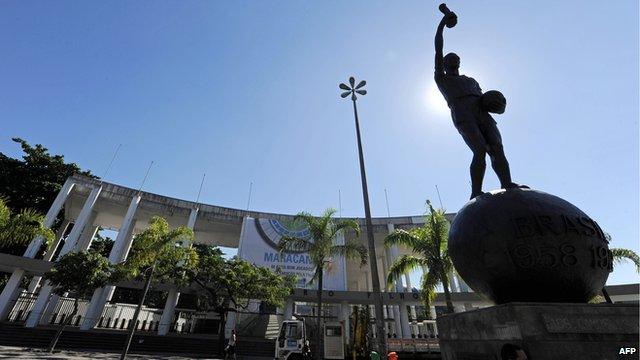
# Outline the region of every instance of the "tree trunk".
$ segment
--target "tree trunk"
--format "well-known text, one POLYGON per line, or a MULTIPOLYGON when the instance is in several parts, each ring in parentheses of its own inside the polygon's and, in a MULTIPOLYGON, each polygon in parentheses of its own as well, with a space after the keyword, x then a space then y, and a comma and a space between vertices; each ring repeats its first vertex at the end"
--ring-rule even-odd
POLYGON ((223 310, 219 312, 220 320, 220 328, 218 336, 218 352, 221 357, 224 353, 225 342, 226 318, 226 314, 227 310, 223 308, 223 310))
POLYGON ((603 286, 602 291, 602 293, 607 303, 612 304, 613 304, 613 302, 608 293, 606 289, 603 286))
POLYGON ((130 346, 134 334, 137 327, 137 323, 139 315, 145 299, 147 295, 155 268, 155 262, 154 265, 145 272, 146 276, 144 288, 142 296, 139 302, 133 317, 132 322, 131 328, 126 340, 124 348, 120 359, 122 360, 126 359, 130 346))
POLYGON ((50 344, 48 350, 49 353, 53 352, 58 341, 62 334, 64 330, 71 322, 73 318, 77 313, 79 305, 79 299, 76 297, 74 301, 74 307, 72 312, 62 325, 61 324, 50 344))
POLYGON ((323 358, 321 354, 323 353, 321 345, 322 343, 322 338, 323 332, 321 324, 322 310, 322 300, 323 278, 323 270, 320 266, 318 276, 318 302, 317 325, 317 332, 316 341, 317 345, 316 352, 316 359, 321 360, 323 358))
MULTIPOLYGON (((455 311, 451 298, 451 295, 449 289, 449 283, 447 274, 443 272, 442 277, 442 283, 444 291, 447 308, 449 313, 454 313, 455 311)), ((429 309, 426 310, 429 311, 429 309)))
MULTIPOLYGON (((356 346, 359 342, 357 339, 358 335, 359 323, 359 307, 357 304, 355 308, 354 306, 353 319, 353 330, 354 328, 351 345, 352 343, 352 360, 356 360, 356 346)), ((347 332, 350 329, 346 329, 347 332)))

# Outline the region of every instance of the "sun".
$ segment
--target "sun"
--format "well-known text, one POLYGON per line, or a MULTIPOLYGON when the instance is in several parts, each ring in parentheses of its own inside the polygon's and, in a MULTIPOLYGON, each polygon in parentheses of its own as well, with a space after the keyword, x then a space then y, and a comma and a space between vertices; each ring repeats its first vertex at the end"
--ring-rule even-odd
POLYGON ((446 101, 440 92, 435 82, 430 82, 427 92, 427 105, 430 111, 436 114, 441 115, 448 115, 450 111, 446 102, 446 101))

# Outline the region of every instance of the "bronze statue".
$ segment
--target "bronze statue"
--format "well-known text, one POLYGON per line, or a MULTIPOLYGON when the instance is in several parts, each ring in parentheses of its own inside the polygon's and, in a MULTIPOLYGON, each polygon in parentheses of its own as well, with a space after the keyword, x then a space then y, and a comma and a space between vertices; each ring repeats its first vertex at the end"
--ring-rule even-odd
POLYGON ((491 159, 492 167, 499 179, 502 188, 506 189, 518 187, 525 187, 512 182, 509 165, 504 153, 501 136, 495 121, 488 112, 503 114, 506 106, 506 100, 500 92, 494 90, 483 93, 477 81, 470 77, 459 74, 460 58, 454 52, 443 56, 443 31, 445 26, 452 29, 457 23, 457 15, 450 11, 445 4, 441 4, 439 8, 444 15, 438 26, 435 38, 435 80, 438 87, 447 102, 451 112, 454 124, 466 143, 473 152, 473 158, 470 168, 472 187, 471 200, 482 193, 482 184, 486 167, 485 157, 488 152, 491 159))

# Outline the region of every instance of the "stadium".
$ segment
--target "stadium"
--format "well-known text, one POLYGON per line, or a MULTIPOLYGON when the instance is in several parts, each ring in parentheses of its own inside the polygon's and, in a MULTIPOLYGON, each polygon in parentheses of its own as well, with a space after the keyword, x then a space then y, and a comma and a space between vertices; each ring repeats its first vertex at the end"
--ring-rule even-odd
MULTIPOLYGON (((271 339, 275 337, 279 323, 284 320, 315 316, 316 284, 307 284, 313 269, 309 257, 303 253, 279 253, 275 246, 283 235, 305 236, 306 229, 292 228, 293 215, 240 210, 182 200, 150 193, 79 175, 75 175, 67 179, 45 218, 45 225, 52 226, 56 218, 63 218, 54 248, 40 258, 35 258, 41 245, 37 240, 32 242, 22 257, 0 254, 1 270, 12 274, 0 297, 0 318, 32 328, 39 325, 60 323, 70 313, 73 299, 52 295, 52 288, 40 279, 60 253, 87 250, 99 229, 108 229, 118 233, 108 259, 113 262, 125 260, 135 234, 145 228, 153 215, 165 217, 172 227, 186 226, 194 230, 196 243, 222 247, 255 264, 297 275, 297 287, 288 298, 284 307, 276 309, 264 308, 258 301, 244 310, 229 314, 225 331, 235 329, 243 336, 271 339), (29 275, 33 276, 26 287, 22 279, 29 275)), ((403 279, 384 289, 382 294, 387 337, 397 339, 437 339, 437 329, 432 318, 445 311, 444 297, 439 293, 430 309, 423 308, 418 291, 408 273, 403 279)), ((189 290, 162 285, 155 289, 167 294, 164 308, 144 308, 137 329, 160 335, 178 333, 191 335, 216 334, 221 331, 217 317, 188 307, 189 290)), ((373 305, 371 278, 368 266, 361 267, 359 263, 335 258, 325 275, 324 298, 328 305, 322 314, 327 320, 338 321, 348 328, 353 305, 373 305)), ((113 297, 116 288, 140 288, 142 284, 131 282, 109 285, 95 291, 90 301, 83 301, 72 324, 82 329, 126 329, 133 315, 135 304, 119 303, 113 297)), ((392 261, 409 250, 395 247, 386 248, 383 243, 385 236, 395 229, 409 229, 423 224, 424 216, 373 218, 373 224, 380 283, 385 284, 387 271, 392 261)), ((457 313, 493 305, 474 292, 455 274, 451 274, 452 299, 457 313)), ((607 290, 615 302, 638 302, 637 284, 608 286, 607 290)), ((336 242, 354 239, 366 244, 365 234, 345 233, 336 242)), ((447 214, 450 222, 456 214, 447 214)), ((364 219, 355 219, 364 227, 364 219)))

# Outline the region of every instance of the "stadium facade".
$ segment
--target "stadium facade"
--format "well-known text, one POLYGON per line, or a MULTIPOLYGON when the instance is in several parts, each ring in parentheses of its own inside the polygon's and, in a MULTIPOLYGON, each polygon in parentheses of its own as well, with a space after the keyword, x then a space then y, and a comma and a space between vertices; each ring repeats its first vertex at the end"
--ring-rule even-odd
MULTIPOLYGON (((195 232, 195 243, 205 244, 238 249, 238 256, 254 263, 297 275, 300 282, 283 307, 272 314, 279 320, 313 315, 316 290, 307 284, 312 268, 307 255, 294 253, 280 254, 274 247, 281 235, 305 236, 304 230, 292 227, 293 215, 246 211, 182 200, 154 194, 74 174, 66 181, 46 216, 45 222, 50 228, 58 218, 63 218, 52 250, 37 258, 42 243, 38 238, 31 243, 22 257, 0 254, 0 271, 13 273, 0 295, 0 320, 24 320, 25 326, 30 327, 57 322, 66 311, 64 304, 70 300, 52 295, 51 288, 41 277, 51 266, 54 259, 68 252, 88 249, 99 228, 118 231, 109 259, 113 263, 125 260, 135 234, 144 229, 155 214, 164 217, 172 227, 187 226, 195 232), (27 286, 23 284, 26 275, 33 276, 27 286)), ((384 313, 388 336, 402 338, 422 337, 438 335, 433 322, 424 321, 420 313, 428 310, 434 316, 445 308, 444 297, 439 293, 430 309, 421 308, 421 302, 409 275, 405 274, 404 278, 383 291, 384 313)), ((352 305, 372 305, 370 267, 362 267, 356 262, 335 259, 327 273, 323 299, 329 304, 325 316, 344 322, 347 328, 352 305)), ((133 312, 133 305, 112 302, 116 283, 96 290, 90 300, 83 302, 74 324, 85 330, 97 327, 122 329, 133 312)), ((177 308, 181 293, 189 293, 189 289, 178 289, 163 285, 157 289, 168 293, 164 308, 145 310, 142 315, 142 329, 156 331, 161 335, 187 327, 193 332, 196 316, 202 324, 216 319, 209 314, 196 314, 195 310, 177 308)), ((422 225, 424 216, 397 217, 374 218, 373 223, 380 283, 386 283, 387 270, 394 260, 409 251, 398 247, 386 248, 383 244, 384 237, 395 229, 408 229, 422 225)), ((452 274, 452 299, 457 312, 493 305, 467 287, 463 281, 452 274)), ((638 294, 636 285, 611 286, 609 292, 615 301, 638 302, 638 294)), ((256 302, 244 315, 230 314, 227 329, 251 323, 249 317, 264 312, 256 302)), ((365 234, 346 233, 337 240, 354 239, 366 244, 365 234)), ((127 283, 117 287, 140 287, 140 283, 127 283)), ((363 228, 365 219, 356 219, 363 228)), ((454 214, 447 214, 450 221, 454 214)))

